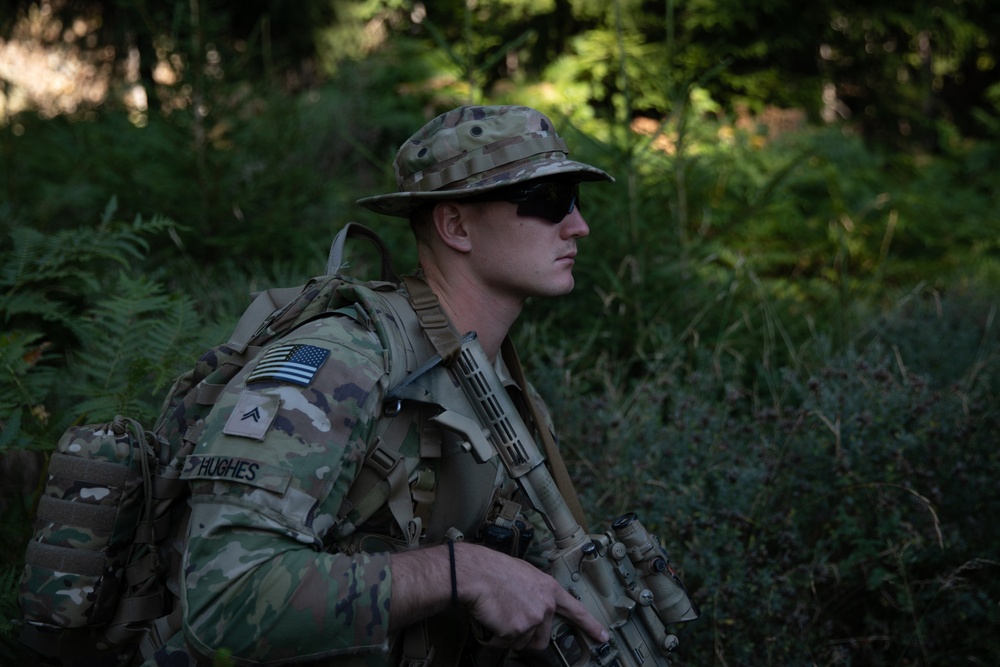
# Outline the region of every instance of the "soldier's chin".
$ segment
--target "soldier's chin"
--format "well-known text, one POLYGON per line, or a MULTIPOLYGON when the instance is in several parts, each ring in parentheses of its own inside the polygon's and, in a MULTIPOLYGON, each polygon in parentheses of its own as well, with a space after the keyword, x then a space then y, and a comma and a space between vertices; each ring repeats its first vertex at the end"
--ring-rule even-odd
POLYGON ((556 296, 570 293, 574 289, 575 283, 575 279, 570 269, 561 274, 558 280, 553 281, 552 290, 552 294, 556 296))
POLYGON ((553 288, 548 290, 540 291, 533 295, 537 297, 550 298, 562 296, 566 295, 572 292, 574 288, 574 284, 571 282, 567 285, 553 288))

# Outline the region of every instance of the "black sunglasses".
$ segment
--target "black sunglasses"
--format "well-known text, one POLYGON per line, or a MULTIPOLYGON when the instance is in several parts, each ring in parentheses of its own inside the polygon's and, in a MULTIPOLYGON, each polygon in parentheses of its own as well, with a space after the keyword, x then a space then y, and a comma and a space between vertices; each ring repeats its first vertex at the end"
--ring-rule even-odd
POLYGON ((539 181, 526 184, 515 185, 467 198, 468 201, 504 201, 517 204, 517 214, 526 217, 539 217, 557 225, 580 204, 579 182, 539 181))

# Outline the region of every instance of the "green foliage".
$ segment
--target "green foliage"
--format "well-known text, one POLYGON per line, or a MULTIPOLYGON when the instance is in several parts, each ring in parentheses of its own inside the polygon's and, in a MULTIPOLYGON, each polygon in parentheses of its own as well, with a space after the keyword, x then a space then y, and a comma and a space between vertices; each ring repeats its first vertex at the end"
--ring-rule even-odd
POLYGON ((137 217, 152 211, 182 223, 148 249, 155 259, 209 264, 218 256, 244 255, 269 259, 314 253, 317 239, 329 239, 335 229, 347 221, 341 211, 354 203, 357 183, 381 178, 388 151, 381 146, 403 140, 391 131, 396 126, 413 127, 415 115, 405 101, 398 106, 399 119, 380 128, 362 123, 372 112, 367 101, 330 87, 297 97, 274 96, 249 101, 244 95, 220 101, 211 134, 214 140, 199 150, 180 150, 192 142, 187 127, 155 116, 142 128, 131 125, 122 114, 110 113, 92 121, 22 119, 24 134, 8 138, 13 150, 0 161, 0 183, 8 182, 10 194, 0 212, 0 219, 41 233, 87 227, 107 200, 114 198, 122 217, 137 217))
POLYGON ((583 209, 591 225, 591 237, 580 242, 582 257, 594 252, 577 270, 578 290, 556 304, 540 303, 528 313, 556 327, 582 373, 602 354, 611 354, 639 373, 665 340, 697 348, 700 344, 769 369, 800 364, 817 332, 843 346, 872 323, 873 307, 892 304, 901 294, 927 286, 944 291, 970 281, 987 291, 997 286, 987 270, 996 254, 996 194, 963 174, 968 157, 958 156, 929 161, 914 171, 899 169, 857 139, 834 129, 801 132, 764 144, 719 122, 692 122, 682 145, 676 125, 665 124, 654 142, 639 145, 612 166, 613 147, 591 150, 584 140, 578 156, 605 166, 620 178, 618 184, 585 186, 583 209))
POLYGON ((112 286, 111 296, 95 302, 78 327, 80 349, 70 354, 69 365, 71 376, 86 398, 75 408, 89 419, 97 415, 129 414, 141 419, 151 419, 159 405, 155 396, 164 391, 176 374, 176 370, 187 361, 192 334, 200 328, 193 300, 187 296, 167 296, 160 286, 146 279, 120 274, 112 286), (101 345, 102 355, 95 355, 97 342, 101 345))
MULTIPOLYGON (((924 335, 936 320, 930 312, 908 310, 896 323, 893 335, 858 350, 824 351, 810 367, 781 369, 778 391, 733 381, 744 374, 739 359, 702 352, 692 357, 676 346, 666 347, 637 382, 624 381, 610 357, 596 369, 605 376, 603 392, 590 391, 591 380, 561 366, 559 356, 539 367, 543 390, 551 396, 573 473, 593 514, 601 525, 630 508, 661 536, 705 614, 701 620, 681 628, 680 664, 703 664, 715 660, 742 665, 805 664, 959 664, 995 662, 1000 655, 997 637, 998 534, 985 525, 1000 509, 996 494, 986 492, 999 457, 995 444, 1000 432, 997 384, 974 381, 935 366, 924 335), (910 370, 916 368, 935 369, 934 380, 910 370)), ((979 375, 995 375, 1000 366, 1000 334, 974 318, 940 318, 950 323, 951 334, 980 340, 979 375)), ((945 310, 977 307, 958 297, 945 310)))
POLYGON ((0 255, 0 308, 6 331, 0 339, 0 362, 4 371, 0 383, 0 441, 6 447, 51 448, 60 432, 77 417, 97 421, 122 413, 149 419, 158 407, 161 392, 197 350, 203 349, 207 323, 201 320, 189 295, 168 295, 157 281, 136 277, 129 270, 143 259, 148 247, 147 236, 164 235, 172 225, 162 218, 124 223, 114 221, 115 207, 112 201, 97 226, 47 234, 25 227, 14 227, 0 255))
POLYGON ((20 569, 6 568, 0 569, 0 659, 9 664, 15 657, 14 651, 8 648, 17 632, 17 628, 11 620, 18 617, 17 611, 16 598, 21 573, 20 569))
POLYGON ((831 12, 823 70, 836 81, 844 101, 857 115, 868 136, 880 136, 883 140, 917 144, 932 149, 948 140, 956 126, 971 128, 972 115, 967 113, 980 103, 967 104, 971 98, 983 99, 991 78, 982 74, 992 69, 994 57, 985 47, 996 28, 997 17, 986 2, 976 1, 946 8, 935 3, 916 3, 910 11, 898 11, 893 3, 836 8, 831 12))

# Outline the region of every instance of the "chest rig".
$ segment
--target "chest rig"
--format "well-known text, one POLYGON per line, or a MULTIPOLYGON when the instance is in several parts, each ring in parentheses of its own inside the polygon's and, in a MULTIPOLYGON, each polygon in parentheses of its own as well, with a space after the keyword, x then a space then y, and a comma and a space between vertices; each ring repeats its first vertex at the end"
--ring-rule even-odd
MULTIPOLYGON (((339 511, 337 518, 358 528, 358 532, 337 546, 347 551, 381 549, 397 550, 438 543, 460 536, 523 546, 519 533, 498 538, 497 524, 501 533, 517 526, 519 508, 513 498, 516 486, 506 478, 498 462, 477 462, 469 455, 460 436, 432 420, 435 415, 456 407, 439 403, 442 395, 454 396, 454 392, 410 393, 404 401, 391 388, 383 407, 383 417, 361 469, 339 511)), ((452 364, 462 344, 440 307, 437 297, 419 276, 403 276, 407 297, 397 293, 384 294, 402 328, 407 367, 414 369, 413 359, 425 360, 410 375, 421 376, 432 366, 452 364)), ((510 339, 504 342, 501 359, 494 367, 515 398, 525 422, 533 425, 555 476, 562 478, 581 520, 583 513, 569 483, 568 474, 556 448, 544 415, 525 390, 527 385, 510 339)), ((439 374, 438 381, 447 382, 447 375, 439 374)))

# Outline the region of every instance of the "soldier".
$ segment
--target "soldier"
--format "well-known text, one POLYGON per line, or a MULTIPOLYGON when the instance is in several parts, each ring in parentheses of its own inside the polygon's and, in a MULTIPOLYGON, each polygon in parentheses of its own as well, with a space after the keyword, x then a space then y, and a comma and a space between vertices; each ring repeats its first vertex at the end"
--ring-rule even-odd
MULTIPOLYGON (((193 491, 181 586, 187 652, 209 661, 218 649, 230 650, 235 664, 323 661, 339 664, 484 664, 507 657, 509 651, 545 649, 555 613, 565 617, 598 641, 607 641, 606 629, 532 559, 546 546, 544 523, 529 510, 499 464, 475 464, 454 434, 429 422, 419 410, 390 416, 382 406, 400 354, 386 345, 387 329, 402 332, 414 354, 427 358, 434 350, 405 324, 414 313, 395 313, 370 294, 358 304, 310 322, 263 351, 226 389, 206 423, 184 475, 193 491), (402 502, 387 476, 358 498, 358 479, 379 444, 398 438, 406 490, 402 502), (517 519, 507 553, 482 545, 487 530, 503 512, 517 519), (275 417, 247 425, 247 407, 273 405, 275 417), (294 348, 297 366, 287 363, 294 348)), ((399 192, 358 200, 366 209, 409 220, 416 239, 421 278, 438 301, 451 333, 476 332, 484 350, 507 385, 515 385, 499 351, 527 298, 566 295, 573 287, 577 241, 590 233, 579 207, 579 182, 614 179, 600 169, 568 159, 566 146, 546 116, 528 107, 462 107, 436 117, 401 146, 394 163, 399 192)), ((531 387, 511 387, 519 397, 531 387)))

